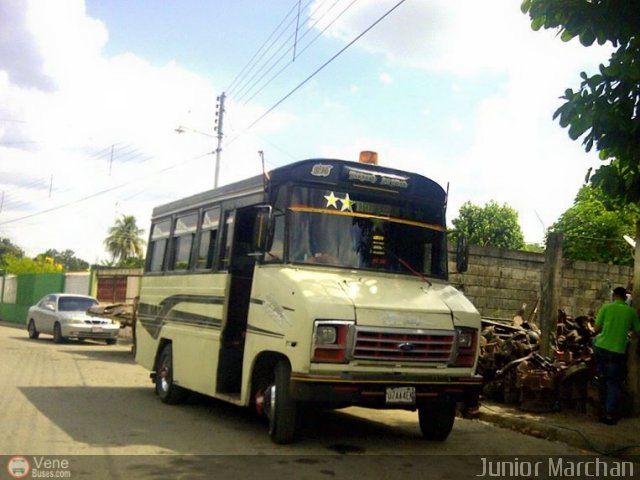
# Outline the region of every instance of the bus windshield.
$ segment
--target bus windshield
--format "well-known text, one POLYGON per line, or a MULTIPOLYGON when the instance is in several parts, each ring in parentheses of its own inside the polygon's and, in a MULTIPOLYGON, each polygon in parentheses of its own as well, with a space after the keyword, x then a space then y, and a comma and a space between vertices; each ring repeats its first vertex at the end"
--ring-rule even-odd
POLYGON ((294 187, 289 208, 289 261, 297 263, 333 265, 346 268, 384 271, 398 273, 411 273, 443 278, 447 275, 446 229, 444 225, 444 205, 419 204, 402 199, 389 199, 363 192, 348 192, 300 187, 294 187))

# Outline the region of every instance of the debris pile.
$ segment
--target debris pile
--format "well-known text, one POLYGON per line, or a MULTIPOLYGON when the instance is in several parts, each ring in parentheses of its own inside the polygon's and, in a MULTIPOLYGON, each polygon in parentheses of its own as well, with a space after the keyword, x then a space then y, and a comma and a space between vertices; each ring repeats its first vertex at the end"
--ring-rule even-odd
POLYGON ((595 334, 593 330, 593 318, 589 316, 580 316, 574 320, 560 310, 556 332, 553 337, 554 349, 554 358, 546 358, 538 353, 540 332, 535 324, 525 322, 521 327, 515 327, 483 319, 483 328, 481 342, 481 350, 477 372, 484 377, 483 395, 488 399, 518 405, 523 410, 533 412, 543 412, 569 408, 585 412, 588 406, 596 403, 597 393, 592 381, 595 374, 592 341, 595 334))
POLYGON ((136 309, 134 304, 119 304, 101 305, 101 304, 90 307, 87 311, 89 315, 111 319, 119 322, 121 327, 122 328, 133 325, 135 318, 135 311, 136 309))

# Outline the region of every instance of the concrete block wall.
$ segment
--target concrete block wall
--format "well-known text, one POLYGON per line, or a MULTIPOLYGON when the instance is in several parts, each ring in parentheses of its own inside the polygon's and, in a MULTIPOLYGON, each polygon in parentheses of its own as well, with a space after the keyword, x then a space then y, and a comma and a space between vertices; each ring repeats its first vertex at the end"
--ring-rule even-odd
MULTIPOLYGON (((468 271, 463 274, 452 273, 449 278, 452 284, 463 291, 485 318, 511 319, 517 310, 526 304, 525 319, 536 308, 540 294, 540 285, 544 263, 544 254, 509 250, 490 247, 471 246, 468 271)), ((632 268, 591 262, 563 260, 561 308, 571 316, 583 315, 596 310, 604 303, 609 301, 611 288, 620 285, 627 287, 632 277, 632 268)), ((449 250, 450 272, 455 272, 455 251, 449 250)))

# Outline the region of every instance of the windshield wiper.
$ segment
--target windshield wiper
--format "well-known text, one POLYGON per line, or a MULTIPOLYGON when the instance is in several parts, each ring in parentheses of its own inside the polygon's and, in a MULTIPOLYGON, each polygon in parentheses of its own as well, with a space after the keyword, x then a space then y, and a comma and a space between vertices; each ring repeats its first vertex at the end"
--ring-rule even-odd
POLYGON ((389 254, 403 266, 413 274, 425 282, 431 287, 432 283, 427 277, 418 271, 408 262, 397 255, 393 252, 385 248, 385 252, 389 254))

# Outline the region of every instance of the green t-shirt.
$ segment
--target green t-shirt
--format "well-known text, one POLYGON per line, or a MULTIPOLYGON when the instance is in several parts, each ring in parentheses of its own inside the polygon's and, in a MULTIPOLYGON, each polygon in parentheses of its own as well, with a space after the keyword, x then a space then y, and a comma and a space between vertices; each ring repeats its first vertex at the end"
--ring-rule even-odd
POLYGON ((627 305, 624 301, 616 300, 614 302, 604 305, 597 314, 595 325, 603 328, 596 338, 594 344, 598 347, 616 353, 625 353, 628 341, 628 335, 629 331, 633 330, 640 333, 640 320, 635 309, 627 305))

